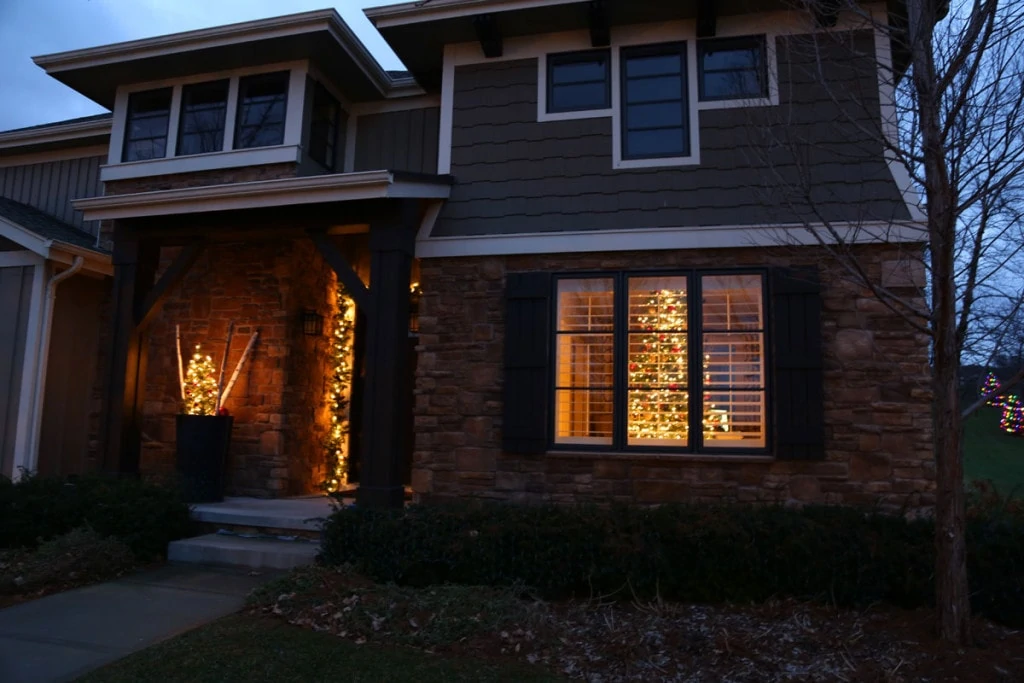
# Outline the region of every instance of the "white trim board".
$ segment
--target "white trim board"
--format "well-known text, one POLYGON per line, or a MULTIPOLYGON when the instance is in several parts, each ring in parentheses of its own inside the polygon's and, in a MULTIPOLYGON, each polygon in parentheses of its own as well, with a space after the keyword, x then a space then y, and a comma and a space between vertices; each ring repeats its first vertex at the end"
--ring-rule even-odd
MULTIPOLYGON (((758 247, 805 246, 820 244, 818 236, 823 237, 824 226, 810 226, 802 224, 708 226, 626 229, 611 231, 579 231, 548 233, 535 233, 458 237, 419 237, 416 244, 416 257, 423 258, 525 254, 586 253, 597 252, 758 247)), ((848 241, 855 243, 922 243, 928 238, 925 226, 911 222, 892 224, 880 222, 866 222, 858 224, 835 224, 831 226, 842 232, 848 241)))
POLYGON ((92 146, 66 148, 7 156, 0 156, 0 168, 5 168, 17 166, 23 166, 67 160, 92 158, 97 157, 107 157, 109 145, 94 145, 92 146))
POLYGON ((58 143, 81 138, 101 136, 110 132, 112 123, 111 118, 104 118, 94 120, 57 123, 37 128, 0 132, 0 150, 40 144, 58 143))
POLYGON ((300 147, 294 144, 226 151, 103 165, 100 169, 100 180, 105 182, 110 181, 223 169, 248 166, 283 163, 298 163, 301 155, 300 147))
POLYGON ((72 263, 75 256, 85 257, 85 268, 91 272, 103 275, 109 275, 113 273, 110 254, 63 242, 44 238, 36 233, 21 226, 10 220, 0 217, 0 236, 10 240, 23 247, 26 251, 0 252, 0 267, 12 265, 30 265, 47 260, 68 264, 72 263))
POLYGON ((426 22, 493 12, 497 13, 539 7, 569 4, 582 4, 585 0, 437 0, 428 4, 422 0, 395 5, 367 8, 364 13, 376 27, 381 28, 426 22))

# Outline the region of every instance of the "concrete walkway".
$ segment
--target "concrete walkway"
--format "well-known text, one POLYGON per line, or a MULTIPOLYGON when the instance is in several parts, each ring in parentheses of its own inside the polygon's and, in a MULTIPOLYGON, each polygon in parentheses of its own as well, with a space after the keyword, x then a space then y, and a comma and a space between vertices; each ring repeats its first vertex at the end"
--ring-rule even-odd
POLYGON ((42 683, 71 680, 105 664, 166 639, 239 610, 251 589, 277 575, 264 573, 256 577, 237 570, 171 565, 110 582, 61 593, 0 610, 0 680, 4 683, 42 683))

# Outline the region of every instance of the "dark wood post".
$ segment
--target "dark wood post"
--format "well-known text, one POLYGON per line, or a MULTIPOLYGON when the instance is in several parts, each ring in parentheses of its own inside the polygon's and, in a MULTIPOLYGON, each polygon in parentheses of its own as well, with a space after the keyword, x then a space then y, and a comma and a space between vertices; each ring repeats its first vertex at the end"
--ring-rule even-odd
POLYGON ((104 423, 102 444, 104 448, 103 467, 104 471, 128 474, 138 474, 141 444, 141 423, 145 380, 147 343, 137 323, 137 314, 153 284, 159 256, 159 247, 156 243, 141 241, 133 229, 118 221, 115 225, 113 258, 114 272, 108 378, 103 407, 104 423))
POLYGON ((359 505, 375 508, 401 507, 405 501, 402 480, 403 461, 408 447, 407 414, 411 408, 412 390, 408 380, 408 343, 411 270, 419 218, 418 202, 400 199, 394 203, 386 215, 370 224, 369 243, 371 262, 369 295, 370 311, 367 317, 366 368, 363 401, 363 425, 361 451, 360 486, 356 497, 359 505))

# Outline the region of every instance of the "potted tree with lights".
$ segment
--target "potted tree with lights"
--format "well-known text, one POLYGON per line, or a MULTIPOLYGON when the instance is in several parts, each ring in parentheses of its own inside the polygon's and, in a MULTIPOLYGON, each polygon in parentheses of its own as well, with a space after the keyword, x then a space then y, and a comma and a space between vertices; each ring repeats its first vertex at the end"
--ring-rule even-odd
POLYGON ((196 346, 185 371, 182 363, 180 328, 177 332, 178 366, 183 412, 176 416, 176 467, 187 501, 195 503, 223 501, 226 467, 234 418, 223 407, 257 338, 258 332, 254 332, 226 387, 223 382, 233 329, 233 323, 229 329, 224 355, 218 373, 211 356, 203 354, 200 345, 196 346))

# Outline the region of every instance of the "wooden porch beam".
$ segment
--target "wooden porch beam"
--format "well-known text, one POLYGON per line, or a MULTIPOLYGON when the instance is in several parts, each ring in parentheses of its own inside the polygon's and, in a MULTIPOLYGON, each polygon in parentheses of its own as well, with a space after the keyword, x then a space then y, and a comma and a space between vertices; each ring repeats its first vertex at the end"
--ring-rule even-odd
POLYGON ((200 242, 194 242, 183 247, 181 251, 155 284, 146 295, 135 312, 136 325, 140 330, 144 330, 159 311, 166 297, 172 289, 178 285, 201 254, 204 245, 200 242))
POLYGON ((717 28, 717 14, 715 0, 699 0, 698 4, 697 33, 697 38, 712 38, 716 36, 717 28))
POLYGON ((473 26, 485 57, 490 58, 502 57, 503 53, 503 39, 497 24, 497 20, 495 16, 491 14, 484 14, 476 16, 472 20, 473 26))
POLYGON ((587 10, 590 30, 591 41, 592 47, 605 47, 610 45, 610 29, 608 15, 605 0, 591 0, 588 4, 587 10))
POLYGON ((370 314, 372 306, 370 293, 358 275, 325 232, 310 231, 309 236, 324 258, 333 269, 358 307, 370 314))

